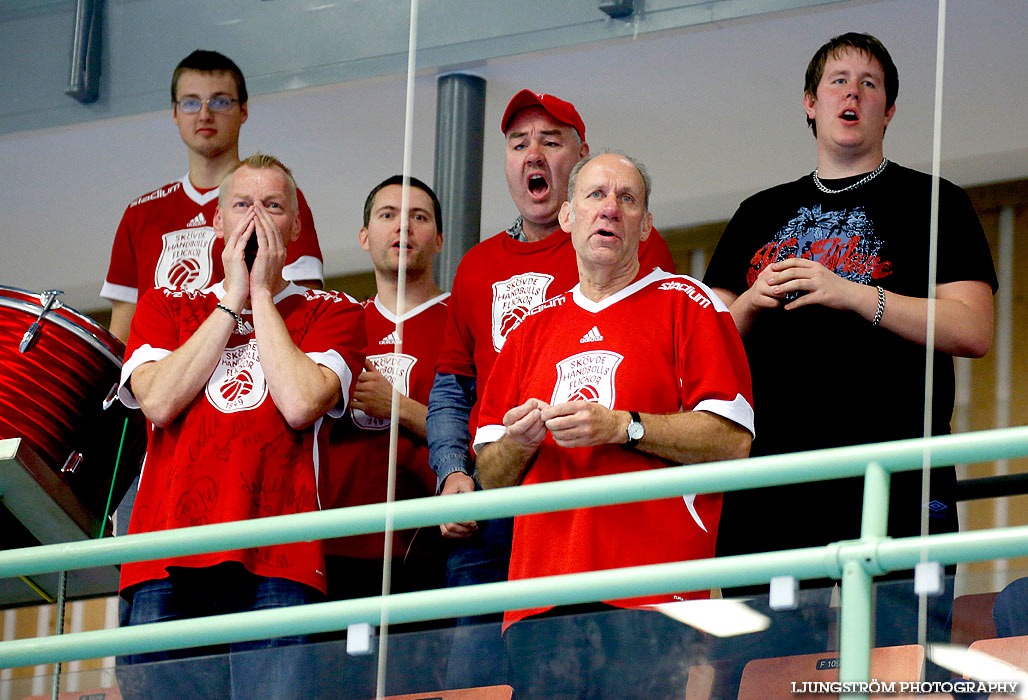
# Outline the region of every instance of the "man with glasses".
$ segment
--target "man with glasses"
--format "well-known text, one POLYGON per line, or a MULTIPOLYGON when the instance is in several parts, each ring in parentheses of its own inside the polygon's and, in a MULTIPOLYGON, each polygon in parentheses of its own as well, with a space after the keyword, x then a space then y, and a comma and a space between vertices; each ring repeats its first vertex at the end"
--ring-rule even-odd
MULTIPOLYGON (((188 153, 189 173, 184 177, 131 201, 116 232, 109 269, 99 296, 112 301, 111 333, 125 342, 138 298, 150 287, 202 289, 224 278, 221 260, 222 242, 215 236, 212 224, 221 179, 240 164, 238 149, 239 132, 248 115, 246 82, 239 68, 231 59, 215 51, 196 50, 178 64, 170 81, 173 118, 188 153)), ((301 222, 300 238, 290 247, 283 275, 287 279, 309 287, 322 287, 322 257, 311 212, 302 194, 298 192, 301 222)))

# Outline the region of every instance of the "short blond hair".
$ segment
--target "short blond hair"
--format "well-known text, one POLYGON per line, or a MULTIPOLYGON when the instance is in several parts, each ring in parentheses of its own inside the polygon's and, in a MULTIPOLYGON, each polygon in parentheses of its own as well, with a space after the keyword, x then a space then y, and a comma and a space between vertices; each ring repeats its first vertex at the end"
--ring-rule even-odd
POLYGON ((256 170, 276 168, 284 173, 290 185, 288 194, 290 205, 294 211, 298 211, 297 185, 290 169, 278 159, 271 155, 258 152, 246 158, 228 172, 222 179, 219 186, 219 207, 223 205, 228 195, 226 186, 237 170, 244 166, 256 170))

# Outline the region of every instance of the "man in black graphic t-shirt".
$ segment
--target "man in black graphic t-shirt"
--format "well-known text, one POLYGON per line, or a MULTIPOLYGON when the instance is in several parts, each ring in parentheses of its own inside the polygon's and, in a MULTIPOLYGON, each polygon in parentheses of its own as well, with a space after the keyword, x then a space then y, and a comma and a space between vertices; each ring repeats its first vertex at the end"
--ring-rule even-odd
MULTIPOLYGON (((801 178, 745 199, 730 222, 711 259, 704 281, 728 304, 745 345, 752 372, 756 434, 750 454, 757 456, 918 437, 924 433, 926 319, 928 314, 931 177, 886 160, 882 145, 886 127, 895 113, 899 74, 885 47, 871 35, 851 33, 836 37, 820 48, 807 68, 803 105, 817 142, 817 170, 801 178)), ((992 295, 998 285, 985 236, 967 195, 951 182, 940 180, 935 351, 931 433, 947 435, 954 402, 953 356, 981 357, 990 347, 993 328, 992 295)), ((725 493, 717 550, 719 556, 816 546, 860 537, 862 478, 725 493)), ((823 651, 828 643, 825 626, 808 620, 814 598, 827 606, 827 592, 806 594, 802 611, 772 614, 774 625, 767 635, 750 635, 725 650, 739 668, 723 668, 712 698, 734 697, 732 687, 746 658, 823 651)), ((921 513, 927 508, 931 533, 957 530, 953 468, 932 469, 930 501, 922 504, 920 471, 892 476, 888 533, 892 536, 919 535, 921 513)), ((909 583, 892 583, 877 591, 876 646, 911 642, 916 638, 917 603, 909 583)), ((930 599, 928 633, 930 641, 948 641, 947 619, 952 587, 946 595, 930 599)))
MULTIPOLYGON (((704 280, 728 304, 745 343, 753 375, 756 431, 752 454, 756 456, 916 437, 923 435, 924 382, 931 177, 885 160, 882 145, 886 126, 896 111, 897 71, 884 46, 868 34, 844 34, 821 47, 808 66, 803 108, 817 141, 818 168, 811 174, 752 196, 741 204, 716 248, 704 280)), ((966 194, 951 182, 940 181, 934 388, 932 434, 948 434, 954 396, 952 356, 980 357, 990 348, 996 278, 984 233, 966 194)), ((734 554, 814 546, 859 536, 862 481, 833 481, 726 494, 718 554, 734 554)), ((890 513, 890 535, 917 535, 921 510, 919 472, 894 476, 890 513)), ((956 530, 956 512, 946 485, 952 486, 953 470, 933 470, 932 530, 956 530)))

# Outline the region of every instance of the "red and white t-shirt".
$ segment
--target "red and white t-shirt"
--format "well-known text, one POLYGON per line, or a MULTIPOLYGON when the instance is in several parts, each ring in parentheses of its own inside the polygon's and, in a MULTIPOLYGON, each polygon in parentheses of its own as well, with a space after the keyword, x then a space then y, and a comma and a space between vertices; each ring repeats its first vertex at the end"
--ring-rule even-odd
MULTIPOLYGON (((446 332, 436 368, 437 372, 476 377, 480 397, 507 335, 527 314, 528 310, 546 300, 570 289, 578 283, 577 259, 570 233, 559 230, 539 241, 515 241, 505 231, 476 245, 464 255, 455 273, 446 332)), ((642 270, 648 272, 655 268, 674 271, 674 264, 666 242, 655 230, 640 244, 639 255, 642 270)), ((473 430, 478 424, 476 403, 469 426, 473 430)))
MULTIPOLYGON (((642 413, 667 414, 682 411, 708 411, 729 419, 753 433, 753 418, 750 374, 742 344, 728 309, 712 292, 695 279, 655 270, 599 303, 590 301, 576 288, 537 307, 508 339, 483 394, 475 449, 504 436, 503 415, 533 397, 551 404, 577 400, 594 401, 613 410, 635 410, 642 413)), ((721 494, 705 494, 653 501, 516 516, 509 579, 518 579, 712 557, 720 514, 721 494)), ((548 433, 522 483, 529 484, 668 467, 669 461, 616 445, 561 449, 548 433)), ((624 607, 670 601, 676 596, 665 595, 610 602, 624 607)), ((546 609, 506 612, 506 624, 546 609)), ((678 597, 707 597, 704 591, 682 594, 678 597)))
MULTIPOLYGON (((306 430, 291 429, 269 394, 253 330, 251 311, 241 313, 250 330, 249 335, 232 334, 210 379, 185 410, 165 428, 151 426, 145 461, 128 532, 137 533, 317 510, 318 452, 316 446, 322 419, 306 430)), ((329 415, 342 415, 353 390, 353 379, 362 369, 365 338, 362 307, 351 299, 337 293, 310 290, 291 284, 274 298, 292 341, 313 361, 334 371, 339 377, 344 398, 329 415)), ((213 312, 225 291, 220 283, 202 291, 155 289, 144 294, 134 315, 118 394, 127 407, 139 407, 127 384, 134 370, 144 363, 162 359, 184 344, 213 312)), ((250 572, 260 576, 285 578, 326 590, 321 542, 299 543, 123 564, 120 588, 167 577, 167 566, 206 567, 227 561, 241 562, 250 572)))
MULTIPOLYGON (((366 352, 367 358, 402 394, 426 405, 434 378, 434 368, 439 346, 439 335, 446 322, 448 294, 443 294, 407 311, 399 318, 380 303, 377 296, 365 303, 365 325, 368 341, 366 352), (396 353, 397 323, 402 320, 402 352, 396 353)), ((326 472, 320 484, 322 508, 333 508, 385 502, 386 498, 390 419, 378 419, 352 407, 346 416, 334 422, 326 452, 326 472)), ((398 435, 396 499, 433 496, 436 478, 428 465, 428 450, 425 440, 402 428, 398 435)), ((375 533, 331 540, 325 543, 326 554, 375 559, 383 556, 383 534, 375 533)), ((394 553, 401 553, 394 543, 394 553)))
MULTIPOLYGON (((109 269, 99 296, 112 300, 136 303, 143 292, 152 287, 203 289, 224 278, 222 261, 223 241, 216 237, 212 224, 217 205, 219 187, 201 193, 191 184, 188 176, 140 197, 129 204, 118 227, 113 244, 109 269)), ((286 264, 281 274, 288 280, 323 280, 323 260, 311 212, 302 193, 297 190, 301 227, 299 237, 288 247, 286 264)))

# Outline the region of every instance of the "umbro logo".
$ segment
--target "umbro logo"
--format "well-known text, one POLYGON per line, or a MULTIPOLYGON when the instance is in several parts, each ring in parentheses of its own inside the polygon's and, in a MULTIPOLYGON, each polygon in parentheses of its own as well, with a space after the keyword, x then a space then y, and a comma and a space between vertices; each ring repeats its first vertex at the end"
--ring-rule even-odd
POLYGON ((201 211, 187 223, 187 227, 194 227, 203 226, 207 223, 203 213, 201 211))
POLYGON ((604 339, 596 326, 595 326, 581 338, 579 342, 582 343, 586 343, 602 341, 604 339))
POLYGON ((395 331, 393 331, 381 339, 378 344, 385 345, 394 345, 398 342, 398 338, 395 331))

